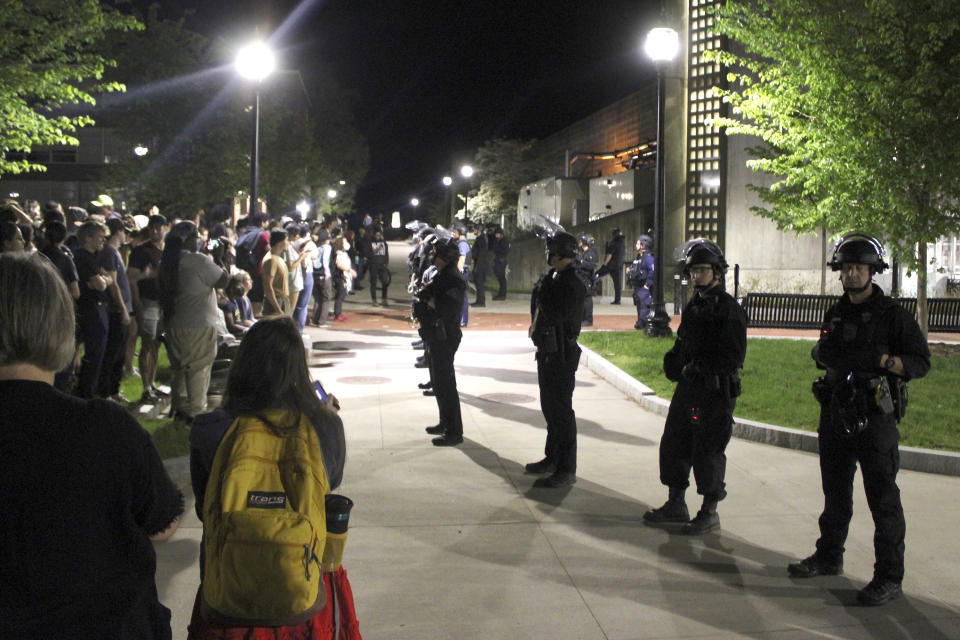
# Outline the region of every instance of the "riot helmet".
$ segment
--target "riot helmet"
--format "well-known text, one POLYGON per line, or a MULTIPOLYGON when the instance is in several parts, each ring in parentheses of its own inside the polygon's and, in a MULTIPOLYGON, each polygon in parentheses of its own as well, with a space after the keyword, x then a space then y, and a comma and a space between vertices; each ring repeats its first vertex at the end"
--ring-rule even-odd
POLYGON ((548 253, 553 256, 557 256, 561 258, 576 258, 578 247, 577 239, 571 234, 564 232, 558 232, 547 238, 546 242, 548 253))
POLYGON ((460 256, 459 246, 456 240, 450 238, 448 239, 438 240, 433 247, 434 254, 434 258, 440 258, 447 264, 456 264, 460 256))
POLYGON ((683 273, 686 277, 690 277, 690 266, 697 264, 708 264, 714 267, 714 272, 721 276, 725 273, 728 266, 722 251, 717 244, 706 238, 696 238, 674 249, 674 259, 683 263, 683 273))
POLYGON ((890 266, 884 261, 882 245, 877 238, 861 232, 850 232, 841 237, 835 245, 833 256, 827 264, 834 271, 839 271, 844 263, 850 263, 865 264, 869 266, 871 274, 881 273, 890 266))
POLYGON ((594 239, 590 234, 584 233, 579 236, 579 240, 581 245, 594 246, 594 239))
POLYGON ((649 235, 645 234, 641 234, 638 238, 638 242, 642 245, 649 250, 654 250, 654 242, 653 238, 649 235))

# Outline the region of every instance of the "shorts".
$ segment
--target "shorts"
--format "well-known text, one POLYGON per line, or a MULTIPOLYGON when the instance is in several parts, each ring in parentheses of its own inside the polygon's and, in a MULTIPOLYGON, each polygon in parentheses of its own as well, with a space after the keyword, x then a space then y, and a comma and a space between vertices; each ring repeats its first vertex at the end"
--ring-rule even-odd
POLYGON ((140 309, 140 313, 137 315, 138 333, 141 337, 151 338, 155 340, 158 338, 161 313, 159 302, 151 300, 142 300, 142 305, 140 309))

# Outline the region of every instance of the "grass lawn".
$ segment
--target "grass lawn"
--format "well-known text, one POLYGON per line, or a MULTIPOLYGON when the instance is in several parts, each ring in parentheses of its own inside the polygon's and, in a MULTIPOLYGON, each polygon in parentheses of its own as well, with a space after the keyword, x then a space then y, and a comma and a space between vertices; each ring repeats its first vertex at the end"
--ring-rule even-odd
MULTIPOLYGON (((818 424, 819 406, 811 394, 811 382, 820 375, 810 356, 813 341, 757 338, 749 340, 743 372, 743 394, 737 401, 736 416, 782 426, 815 431, 818 424)), ((960 351, 934 348, 931 371, 925 378, 910 382, 907 415, 899 425, 902 445, 960 452, 960 415, 953 404, 955 391, 960 385, 960 351)), ((662 368, 662 356, 673 345, 673 338, 652 338, 641 332, 587 332, 580 335, 579 341, 649 387, 660 397, 669 399, 676 385, 665 378, 662 368)))
MULTIPOLYGON (((163 459, 185 455, 189 454, 189 427, 182 421, 169 418, 153 419, 137 415, 139 422, 151 435, 160 454, 163 459)), ((137 375, 124 378, 121 384, 121 393, 130 400, 135 402, 141 397, 143 389, 140 377, 137 375)), ((159 364, 156 382, 169 385, 171 381, 170 366, 165 347, 161 345, 159 353, 159 364)), ((139 352, 139 340, 137 350, 139 352)))

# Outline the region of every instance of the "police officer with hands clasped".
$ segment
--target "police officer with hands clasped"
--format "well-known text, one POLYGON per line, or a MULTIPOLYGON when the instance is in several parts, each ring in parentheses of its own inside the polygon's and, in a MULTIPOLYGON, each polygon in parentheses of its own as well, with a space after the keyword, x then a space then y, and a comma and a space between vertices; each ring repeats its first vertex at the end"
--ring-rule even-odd
POLYGON ((678 383, 671 401, 659 450, 661 482, 669 488, 669 499, 663 506, 645 512, 642 519, 649 524, 684 524, 681 533, 691 535, 703 534, 721 528, 716 506, 726 495, 724 479, 726 460, 724 451, 732 434, 734 399, 740 395, 739 369, 743 366, 746 349, 746 316, 735 300, 724 291, 722 281, 728 265, 719 247, 711 241, 701 238, 689 242, 677 251, 677 257, 684 260, 683 273, 692 280, 696 291, 684 310, 674 346, 664 356, 663 367, 667 378, 678 383), (703 505, 694 519, 690 520, 684 496, 692 466, 698 493, 703 496, 703 505))
POLYGON ((431 441, 436 446, 455 446, 463 442, 463 425, 454 367, 454 358, 462 337, 460 323, 466 284, 457 266, 461 254, 456 240, 451 238, 436 239, 432 252, 432 267, 423 273, 422 285, 415 295, 413 314, 420 326, 419 331, 427 349, 431 378, 439 412, 439 424, 426 428, 427 433, 438 436, 431 441))
POLYGON ((928 344, 913 316, 872 282, 872 276, 887 268, 878 239, 856 231, 840 238, 828 267, 839 272, 845 295, 826 312, 819 339, 811 354, 818 367, 827 372, 813 384, 813 392, 821 406, 818 437, 824 508, 819 520, 820 535, 813 555, 788 566, 789 575, 799 578, 842 574, 844 546, 853 509, 853 481, 859 461, 867 500, 875 525, 875 560, 873 580, 857 593, 860 604, 881 605, 900 595, 904 569, 905 521, 896 479, 899 466, 898 423, 907 408, 906 381, 924 376, 931 366, 928 344))
POLYGON ((536 356, 541 408, 547 423, 547 435, 544 460, 525 465, 525 471, 534 474, 550 474, 535 480, 534 488, 559 488, 574 484, 576 480, 577 431, 575 414, 572 405, 575 377, 581 352, 577 342, 582 320, 585 287, 574 267, 578 246, 577 238, 558 229, 547 238, 547 260, 551 270, 535 284, 531 300, 531 323, 529 334, 537 349, 536 356))

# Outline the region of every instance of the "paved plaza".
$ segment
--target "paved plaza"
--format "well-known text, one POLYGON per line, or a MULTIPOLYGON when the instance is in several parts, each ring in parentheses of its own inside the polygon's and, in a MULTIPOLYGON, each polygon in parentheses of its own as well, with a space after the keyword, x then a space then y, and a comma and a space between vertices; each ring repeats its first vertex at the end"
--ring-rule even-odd
MULTIPOLYGON (((558 639, 721 638, 960 638, 960 536, 960 478, 905 471, 899 477, 907 521, 905 597, 882 608, 857 607, 855 593, 872 577, 872 526, 859 481, 843 576, 802 580, 787 578, 786 563, 812 553, 822 501, 816 455, 733 439, 728 450, 728 498, 719 505, 723 531, 697 539, 641 524, 641 513, 665 500, 665 489, 658 481, 657 447, 664 419, 645 410, 583 366, 578 372, 574 402, 579 428, 578 483, 567 490, 531 489, 533 477, 524 474, 523 464, 541 458, 546 429, 539 407, 533 351, 524 331, 466 331, 456 362, 466 441, 459 448, 434 448, 423 428, 437 421, 436 403, 415 388, 427 371, 413 368, 412 331, 375 327, 372 321, 360 329, 312 329, 314 374, 340 399, 349 453, 341 492, 356 501, 345 561, 354 589, 361 630, 366 640, 430 638, 558 639)), ((197 561, 201 531, 190 502, 188 514, 172 541, 158 547, 160 597, 174 612, 174 638, 183 638, 199 578, 197 561)), ((187 494, 190 488, 184 459, 169 462, 187 494)), ((692 508, 699 504, 692 489, 687 495, 692 508)))

